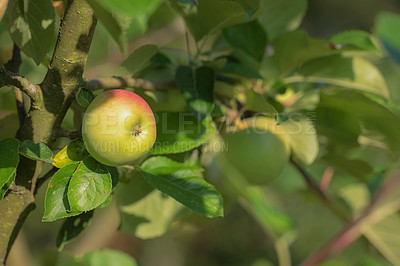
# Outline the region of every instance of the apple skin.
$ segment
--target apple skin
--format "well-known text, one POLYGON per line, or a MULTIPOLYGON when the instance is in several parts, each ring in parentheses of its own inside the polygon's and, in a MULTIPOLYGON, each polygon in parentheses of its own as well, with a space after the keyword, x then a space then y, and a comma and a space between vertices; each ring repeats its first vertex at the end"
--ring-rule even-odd
POLYGON ((143 156, 151 149, 155 142, 156 138, 156 124, 153 112, 147 103, 141 97, 134 93, 129 91, 119 89, 107 91, 97 96, 88 107, 84 115, 82 126, 82 133, 84 144, 90 155, 98 161, 106 165, 113 166, 118 166, 131 164, 143 156))
POLYGON ((227 143, 227 148, 225 155, 230 164, 238 170, 246 179, 250 184, 257 185, 269 183, 278 178, 282 172, 289 159, 290 152, 290 148, 284 132, 280 132, 281 129, 274 119, 263 117, 254 117, 241 122, 237 128, 231 129, 227 133, 222 136, 227 143))

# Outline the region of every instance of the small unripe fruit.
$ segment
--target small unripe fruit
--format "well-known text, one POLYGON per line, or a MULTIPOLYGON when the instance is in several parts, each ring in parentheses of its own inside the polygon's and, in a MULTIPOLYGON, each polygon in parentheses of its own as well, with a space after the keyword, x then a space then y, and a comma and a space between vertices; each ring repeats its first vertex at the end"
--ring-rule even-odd
POLYGON ((278 178, 288 161, 290 153, 290 149, 285 139, 285 134, 280 135, 278 131, 279 127, 273 119, 262 117, 258 117, 246 120, 237 128, 235 132, 230 132, 223 135, 224 139, 227 143, 227 148, 225 155, 230 164, 238 170, 247 180, 250 184, 266 184, 278 178))

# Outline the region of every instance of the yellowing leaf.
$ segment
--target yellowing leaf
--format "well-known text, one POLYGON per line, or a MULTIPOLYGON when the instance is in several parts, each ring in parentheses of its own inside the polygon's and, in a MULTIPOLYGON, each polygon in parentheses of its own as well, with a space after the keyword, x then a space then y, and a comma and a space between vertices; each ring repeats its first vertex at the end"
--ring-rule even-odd
POLYGON ((54 162, 53 165, 58 168, 61 168, 69 164, 73 164, 83 160, 84 159, 89 155, 84 146, 83 141, 79 139, 75 139, 66 146, 59 152, 58 152, 54 158, 54 162))

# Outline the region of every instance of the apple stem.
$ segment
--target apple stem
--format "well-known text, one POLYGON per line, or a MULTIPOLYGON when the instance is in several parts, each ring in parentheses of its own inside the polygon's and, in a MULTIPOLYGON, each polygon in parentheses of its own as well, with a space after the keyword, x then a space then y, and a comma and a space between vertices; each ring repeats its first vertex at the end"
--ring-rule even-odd
POLYGON ((139 125, 137 124, 136 124, 133 130, 133 135, 136 136, 138 136, 141 132, 142 134, 142 131, 139 125))

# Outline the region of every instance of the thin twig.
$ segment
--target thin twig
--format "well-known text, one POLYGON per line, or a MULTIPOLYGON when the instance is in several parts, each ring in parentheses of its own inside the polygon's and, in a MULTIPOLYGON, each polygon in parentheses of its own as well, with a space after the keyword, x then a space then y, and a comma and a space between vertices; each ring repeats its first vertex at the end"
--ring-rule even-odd
POLYGON ((80 130, 74 131, 70 131, 62 129, 61 129, 56 132, 56 138, 63 137, 64 137, 68 138, 72 140, 72 139, 81 138, 82 136, 82 134, 80 130))
POLYGON ((324 191, 328 188, 334 174, 334 168, 330 167, 326 168, 322 176, 322 178, 320 182, 320 188, 323 192, 324 191))
POLYGON ((83 86, 91 90, 109 89, 122 88, 136 88, 144 90, 152 91, 169 89, 176 88, 175 84, 170 82, 169 83, 161 82, 154 82, 146 80, 134 78, 128 76, 126 77, 120 77, 102 78, 90 80, 85 82, 83 86))
POLYGON ((332 200, 330 196, 323 191, 318 184, 314 181, 309 173, 298 163, 291 157, 290 160, 291 164, 297 169, 304 179, 311 191, 315 194, 324 202, 327 207, 340 218, 345 221, 349 221, 350 220, 346 212, 332 200))
POLYGON ((14 86, 16 87, 26 94, 32 99, 30 100, 34 100, 36 95, 39 90, 38 87, 31 83, 30 81, 23 77, 15 73, 8 71, 4 68, 0 68, 0 88, 6 86, 14 86))
POLYGON ((316 253, 304 261, 300 266, 310 266, 315 265, 344 250, 355 241, 362 236, 362 227, 366 224, 375 224, 391 214, 395 208, 390 211, 383 212, 374 211, 376 206, 383 198, 389 194, 398 183, 400 183, 400 178, 398 173, 395 173, 384 185, 370 202, 359 215, 359 216, 349 223, 330 241, 316 253), (376 212, 376 215, 373 214, 376 212))

